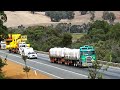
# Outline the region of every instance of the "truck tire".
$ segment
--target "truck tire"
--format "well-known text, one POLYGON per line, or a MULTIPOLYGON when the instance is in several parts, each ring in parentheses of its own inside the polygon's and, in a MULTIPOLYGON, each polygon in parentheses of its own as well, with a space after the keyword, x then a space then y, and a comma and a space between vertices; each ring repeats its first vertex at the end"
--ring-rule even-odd
POLYGON ((11 53, 11 50, 9 50, 9 53, 11 53))
POLYGON ((78 67, 83 68, 82 63, 81 61, 80 64, 78 67))

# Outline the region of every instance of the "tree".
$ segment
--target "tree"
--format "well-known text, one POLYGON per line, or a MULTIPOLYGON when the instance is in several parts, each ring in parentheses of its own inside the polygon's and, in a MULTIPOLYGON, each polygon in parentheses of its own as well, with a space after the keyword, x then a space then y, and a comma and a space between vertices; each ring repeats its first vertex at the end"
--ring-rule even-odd
POLYGON ((111 12, 109 14, 109 19, 108 19, 110 23, 110 24, 114 24, 113 23, 116 18, 115 14, 111 12))
POLYGON ((75 14, 73 11, 67 11, 66 14, 67 14, 66 17, 68 19, 73 19, 75 14))
POLYGON ((111 36, 109 38, 114 40, 118 40, 119 42, 120 36, 120 23, 117 23, 111 27, 109 33, 108 31, 108 36, 111 36))
POLYGON ((70 33, 65 33, 63 34, 62 43, 63 47, 67 47, 71 45, 72 43, 72 37, 70 33))
POLYGON ((103 21, 99 20, 95 20, 97 21, 93 21, 95 22, 91 24, 89 30, 88 31, 88 35, 93 28, 99 29, 103 29, 105 33, 105 34, 109 31, 110 27, 110 25, 106 22, 108 21, 105 21, 101 20, 103 21))
POLYGON ((6 22, 7 21, 7 17, 5 13, 3 12, 5 11, 0 11, 0 15, 1 19, 0 20, 3 20, 1 21, 6 22))
POLYGON ((116 18, 115 14, 111 12, 105 11, 104 10, 102 18, 105 20, 109 20, 109 23, 112 24, 113 24, 113 23, 116 18))
POLYGON ((29 11, 33 14, 35 14, 35 11, 29 11))
POLYGON ((6 64, 7 66, 6 62, 7 56, 4 61, 3 61, 1 57, 0 58, 0 79, 1 79, 5 78, 4 74, 2 73, 2 69, 6 64))
POLYGON ((94 21, 95 15, 95 11, 89 11, 90 15, 91 15, 90 20, 93 21, 94 21))
POLYGON ((109 12, 108 11, 104 11, 103 14, 102 18, 104 19, 102 20, 108 20, 109 14, 109 12))
POLYGON ((64 23, 60 23, 56 25, 55 29, 58 30, 62 31, 63 32, 69 32, 67 31, 71 28, 70 27, 69 25, 71 24, 64 23))
POLYGON ((92 66, 93 64, 92 69, 90 66, 88 70, 89 72, 88 78, 91 79, 103 79, 103 77, 102 73, 99 72, 100 70, 107 71, 107 70, 109 67, 108 63, 103 69, 103 65, 98 62, 99 61, 94 61, 93 63, 92 61, 92 66))
POLYGON ((81 15, 83 15, 87 14, 88 11, 80 11, 81 15))
POLYGON ((26 61, 28 57, 24 55, 22 55, 22 59, 23 59, 25 63, 25 67, 23 69, 25 73, 26 71, 27 78, 29 78, 28 75, 29 70, 30 72, 30 67, 28 67, 26 61))
POLYGON ((72 11, 47 11, 46 10, 45 15, 50 17, 51 19, 51 21, 56 22, 58 22, 62 19, 73 19, 74 17, 74 12, 72 11))
POLYGON ((5 11, 0 11, 0 18, 1 16, 0 21, 0 36, 1 34, 0 40, 5 40, 3 39, 7 38, 8 34, 8 30, 6 26, 3 25, 3 23, 7 21, 7 17, 5 13, 3 12, 5 11))

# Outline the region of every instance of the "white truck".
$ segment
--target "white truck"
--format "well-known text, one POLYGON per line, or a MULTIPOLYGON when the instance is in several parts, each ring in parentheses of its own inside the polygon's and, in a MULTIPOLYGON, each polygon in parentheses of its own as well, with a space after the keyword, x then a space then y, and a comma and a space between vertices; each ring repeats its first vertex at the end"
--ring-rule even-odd
POLYGON ((0 49, 6 49, 6 45, 5 41, 1 41, 0 44, 0 49))
POLYGON ((37 59, 37 53, 35 52, 34 51, 32 47, 20 47, 19 49, 19 53, 20 55, 24 55, 28 57, 30 59, 34 58, 37 59))

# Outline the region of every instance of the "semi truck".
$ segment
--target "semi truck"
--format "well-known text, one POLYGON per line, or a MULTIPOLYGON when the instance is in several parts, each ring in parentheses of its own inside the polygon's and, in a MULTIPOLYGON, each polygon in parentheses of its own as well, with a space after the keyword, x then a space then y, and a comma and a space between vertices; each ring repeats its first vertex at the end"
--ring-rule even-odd
POLYGON ((8 49, 11 54, 11 52, 14 53, 19 53, 19 47, 31 47, 29 46, 31 45, 26 43, 27 39, 27 35, 15 34, 8 34, 8 38, 6 40, 5 38, 6 45, 6 49, 8 49))
POLYGON ((55 63, 63 64, 68 65, 72 65, 77 67, 92 66, 92 62, 96 60, 95 48, 94 50, 93 46, 85 45, 83 46, 78 49, 63 48, 56 47, 52 48, 49 50, 49 54, 50 62, 55 63))
POLYGON ((20 47, 19 50, 21 57, 23 55, 28 57, 28 59, 35 59, 33 58, 37 59, 37 54, 33 49, 32 47, 20 47))

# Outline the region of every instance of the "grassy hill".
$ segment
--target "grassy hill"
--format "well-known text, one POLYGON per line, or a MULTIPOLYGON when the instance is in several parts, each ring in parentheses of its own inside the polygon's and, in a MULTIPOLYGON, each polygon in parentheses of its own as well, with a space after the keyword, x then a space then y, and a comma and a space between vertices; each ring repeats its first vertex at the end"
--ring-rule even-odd
MULTIPOLYGON (((7 16, 7 22, 3 24, 6 25, 8 27, 16 27, 22 24, 23 25, 27 27, 28 26, 43 25, 48 25, 55 24, 55 25, 62 22, 76 24, 78 24, 76 25, 86 23, 90 21, 90 15, 88 14, 84 15, 80 15, 79 11, 75 11, 75 18, 71 20, 65 19, 63 19, 59 22, 51 22, 50 18, 46 16, 45 17, 45 12, 37 12, 34 14, 32 14, 28 11, 13 11, 15 12, 11 11, 5 11, 5 12, 7 16)), ((103 11, 96 11, 95 14, 96 18, 94 19, 99 19, 99 20, 103 19, 101 17, 103 13, 103 11)), ((120 20, 120 11, 112 11, 110 12, 114 12, 116 16, 116 18, 115 22, 119 22, 120 20)))

